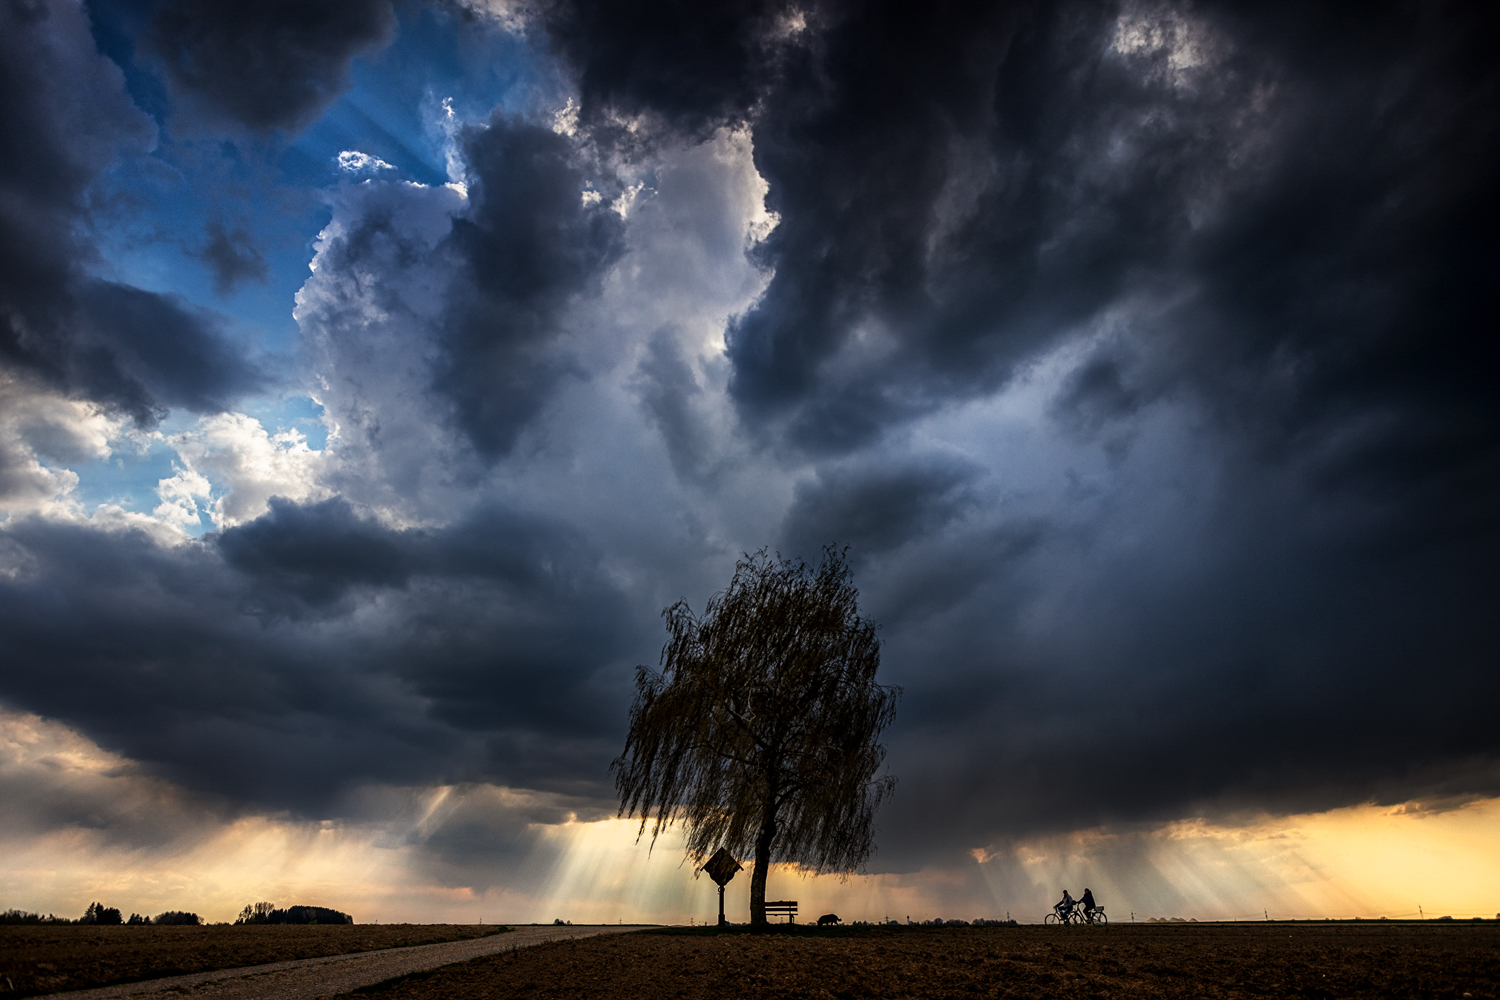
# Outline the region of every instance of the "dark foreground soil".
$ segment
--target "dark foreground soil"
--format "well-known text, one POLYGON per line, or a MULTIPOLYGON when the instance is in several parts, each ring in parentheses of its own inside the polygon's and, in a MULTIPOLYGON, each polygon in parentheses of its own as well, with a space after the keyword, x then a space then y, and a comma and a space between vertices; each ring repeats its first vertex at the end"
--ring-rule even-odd
POLYGON ((93 926, 0 926, 0 999, 235 967, 477 937, 505 929, 488 925, 379 925, 97 927, 93 926))
POLYGON ((954 928, 867 928, 763 934, 674 930, 603 937, 540 946, 447 967, 362 990, 372 1000, 469 1000, 473 998, 732 998, 1038 998, 1191 998, 1496 997, 1500 992, 1500 924, 1278 924, 1118 925, 1102 929, 1034 927, 954 928))

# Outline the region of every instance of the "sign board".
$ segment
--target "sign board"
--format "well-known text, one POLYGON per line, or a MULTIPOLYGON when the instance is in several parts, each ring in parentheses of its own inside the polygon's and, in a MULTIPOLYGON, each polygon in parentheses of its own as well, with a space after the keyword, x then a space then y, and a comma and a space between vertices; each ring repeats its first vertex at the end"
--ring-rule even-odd
POLYGON ((731 855, 726 848, 721 847, 709 860, 703 867, 703 871, 707 873, 714 882, 723 888, 743 866, 731 855))

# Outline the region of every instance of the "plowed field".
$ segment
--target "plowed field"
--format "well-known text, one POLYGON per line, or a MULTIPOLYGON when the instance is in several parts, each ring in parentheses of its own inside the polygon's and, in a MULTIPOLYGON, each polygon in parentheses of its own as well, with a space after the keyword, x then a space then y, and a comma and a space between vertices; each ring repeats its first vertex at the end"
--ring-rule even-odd
POLYGON ((473 998, 668 998, 728 1000, 735 998, 1023 998, 1094 997, 1191 998, 1496 997, 1500 992, 1500 926, 1492 921, 1481 924, 1400 924, 1396 923, 1117 925, 1102 929, 1037 927, 801 929, 771 934, 678 930, 641 933, 545 945, 450 966, 365 990, 380 1000, 469 1000, 473 998))
POLYGON ((0 926, 0 999, 227 968, 469 938, 503 930, 494 926, 442 925, 357 925, 158 927, 144 926, 85 927, 83 926, 0 926))

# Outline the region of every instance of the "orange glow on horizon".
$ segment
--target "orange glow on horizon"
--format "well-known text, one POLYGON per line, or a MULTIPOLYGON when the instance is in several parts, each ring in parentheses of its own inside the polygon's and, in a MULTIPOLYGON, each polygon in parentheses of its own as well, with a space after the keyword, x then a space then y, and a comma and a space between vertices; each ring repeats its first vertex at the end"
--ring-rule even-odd
MULTIPOLYGON (((636 822, 617 819, 520 824, 524 844, 502 870, 439 863, 426 845, 465 802, 482 804, 496 815, 528 815, 539 794, 490 786, 399 790, 407 812, 374 822, 312 822, 267 816, 220 818, 195 805, 187 795, 57 723, 0 709, 0 780, 33 796, 87 804, 97 824, 49 827, 14 810, 0 831, 0 906, 75 916, 94 898, 129 912, 194 911, 213 921, 232 920, 244 904, 260 900, 328 906, 353 913, 359 922, 617 922, 687 923, 713 919, 717 905, 716 887, 683 860, 680 831, 668 830, 652 848, 636 822)), ((1259 818, 1231 825, 1190 819, 1128 834, 1097 829, 977 848, 948 867, 840 878, 807 876, 793 865, 772 868, 768 897, 798 899, 804 921, 830 911, 850 920, 1006 917, 1038 922, 1065 885, 1076 894, 1089 885, 1114 920, 1174 917, 1209 919, 1495 916, 1500 904, 1500 799, 1482 799, 1451 808, 1358 806, 1305 815, 1259 818)), ((731 920, 748 919, 749 871, 731 881, 725 903, 731 920)))

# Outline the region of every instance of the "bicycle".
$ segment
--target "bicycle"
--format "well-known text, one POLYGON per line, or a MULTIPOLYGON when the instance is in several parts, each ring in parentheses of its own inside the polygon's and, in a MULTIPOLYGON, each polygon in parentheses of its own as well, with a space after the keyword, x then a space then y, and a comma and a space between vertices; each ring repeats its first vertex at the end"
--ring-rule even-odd
POLYGON ((1097 926, 1105 926, 1108 922, 1107 916, 1102 907, 1096 907, 1091 913, 1087 913, 1079 906, 1067 911, 1055 906, 1052 912, 1047 914, 1044 918, 1044 924, 1051 925, 1068 925, 1075 924, 1097 926))
POLYGON ((1055 924, 1066 925, 1083 922, 1084 918, 1080 910, 1076 908, 1064 909, 1059 906, 1054 906, 1053 910, 1044 917, 1044 924, 1051 925, 1055 924))

